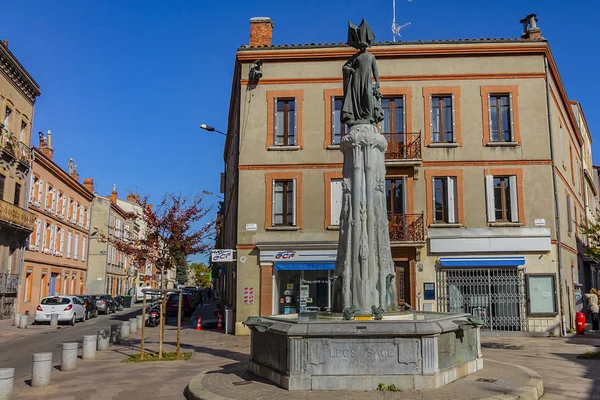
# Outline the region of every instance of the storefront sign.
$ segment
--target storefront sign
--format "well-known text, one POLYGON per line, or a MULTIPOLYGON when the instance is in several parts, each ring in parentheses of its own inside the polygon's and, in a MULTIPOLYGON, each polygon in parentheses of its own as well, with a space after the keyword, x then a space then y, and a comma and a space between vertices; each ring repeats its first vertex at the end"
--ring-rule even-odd
POLYGON ((288 250, 282 249, 280 250, 270 250, 260 251, 260 262, 315 262, 330 263, 335 262, 337 253, 336 249, 330 250, 288 250))
POLYGON ((211 253, 211 261, 214 262, 231 262, 235 261, 234 258, 234 254, 233 256, 234 251, 229 249, 226 249, 222 250, 212 250, 211 253))
POLYGON ((254 302, 254 287, 244 287, 243 296, 243 303, 246 304, 253 304, 254 302))

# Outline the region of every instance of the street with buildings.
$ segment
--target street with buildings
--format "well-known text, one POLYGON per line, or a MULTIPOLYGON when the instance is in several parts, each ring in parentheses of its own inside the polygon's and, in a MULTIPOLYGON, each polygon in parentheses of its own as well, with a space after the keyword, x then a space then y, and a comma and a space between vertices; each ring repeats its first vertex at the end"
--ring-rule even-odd
MULTIPOLYGON (((384 151, 385 178, 369 184, 384 194, 394 275, 387 276, 396 296, 389 300, 413 320, 429 320, 452 313, 467 315, 474 327, 459 324, 447 345, 468 361, 483 359, 483 366, 444 380, 438 387, 415 386, 393 393, 375 387, 362 390, 288 391, 290 377, 326 364, 325 357, 356 357, 348 348, 336 354, 328 338, 320 338, 325 349, 317 358, 300 358, 299 336, 315 334, 308 329, 284 343, 273 332, 284 332, 283 322, 334 317, 336 289, 342 285, 339 237, 358 221, 340 218, 352 186, 342 153, 351 128, 341 122, 345 92, 342 66, 357 50, 324 36, 321 43, 280 43, 275 18, 251 17, 248 43, 230 51, 235 58, 228 95, 227 123, 223 130, 204 124, 200 128, 224 136, 222 147, 212 149, 222 157, 223 167, 215 181, 221 193, 202 192, 219 200, 213 221, 198 220, 211 231, 212 254, 205 254, 209 286, 182 308, 189 311, 178 330, 177 318, 165 318, 164 351, 191 352, 190 361, 124 362, 145 345, 150 353, 157 352, 161 328, 145 326, 144 333, 132 331, 93 359, 78 359, 76 371, 61 371, 63 343, 82 342, 84 335, 99 335, 142 314, 141 289, 191 290, 201 280, 190 271, 181 279, 174 268, 162 271, 150 261, 127 253, 119 242, 139 243, 153 234, 143 215, 150 205, 134 191, 118 192, 121 176, 115 175, 111 186, 99 188, 93 175, 80 178, 77 164, 87 160, 57 159, 59 132, 46 128, 33 135, 35 105, 46 83, 36 81, 6 41, 0 43, 0 314, 0 399, 157 399, 320 398, 473 399, 491 398, 600 399, 600 329, 592 325, 594 297, 585 297, 600 286, 600 262, 589 250, 600 245, 582 231, 600 218, 600 167, 593 164, 593 133, 585 115, 596 110, 568 95, 571 89, 560 76, 563 65, 552 55, 552 41, 543 37, 544 19, 531 15, 515 15, 514 29, 502 38, 375 42, 367 51, 376 57, 382 120, 377 127, 388 145, 384 151), (108 302, 125 302, 124 307, 77 323, 74 310, 72 325, 34 322, 48 300, 74 297, 68 311, 89 295, 108 296, 108 302), (32 377, 32 354, 52 351, 51 384, 35 388, 32 377), (3 397, 4 369, 14 368, 11 394, 3 397), (273 377, 276 363, 287 364, 283 380, 273 377), (262 359, 267 373, 259 378, 253 366, 262 359), (266 331, 267 340, 259 348, 252 336, 266 331), (476 346, 462 344, 471 328, 476 346), (258 317, 274 317, 280 325, 258 317)), ((415 369, 443 372, 443 361, 427 367, 425 344, 419 344, 415 369)), ((377 357, 403 357, 395 337, 398 355, 386 347, 377 357)), ((435 337, 435 358, 438 351, 437 331, 423 334, 435 337)), ((144 319, 154 305, 149 297, 144 319)), ((411 339, 422 333, 416 323, 411 339)), ((336 368, 327 371, 331 376, 342 375, 336 368)), ((125 162, 123 168, 145 170, 125 162)), ((353 331, 337 341, 351 340, 353 331)))

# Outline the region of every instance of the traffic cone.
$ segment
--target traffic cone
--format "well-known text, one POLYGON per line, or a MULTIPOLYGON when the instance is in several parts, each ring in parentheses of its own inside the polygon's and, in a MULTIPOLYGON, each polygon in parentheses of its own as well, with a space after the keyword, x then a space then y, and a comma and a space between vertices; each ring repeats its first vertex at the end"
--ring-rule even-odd
POLYGON ((203 330, 202 323, 202 317, 201 314, 198 318, 196 330, 199 331, 203 330))
POLYGON ((223 320, 222 315, 223 314, 219 313, 218 323, 217 327, 217 331, 222 331, 223 329, 223 320))

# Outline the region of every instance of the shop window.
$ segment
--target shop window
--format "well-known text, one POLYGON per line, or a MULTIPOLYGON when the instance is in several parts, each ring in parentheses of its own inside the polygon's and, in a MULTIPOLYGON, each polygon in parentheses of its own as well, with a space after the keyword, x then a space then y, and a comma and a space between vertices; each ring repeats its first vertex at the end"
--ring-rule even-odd
POLYGON ((556 287, 555 275, 551 274, 527 274, 527 278, 528 314, 531 316, 547 316, 552 317, 557 314, 556 287))

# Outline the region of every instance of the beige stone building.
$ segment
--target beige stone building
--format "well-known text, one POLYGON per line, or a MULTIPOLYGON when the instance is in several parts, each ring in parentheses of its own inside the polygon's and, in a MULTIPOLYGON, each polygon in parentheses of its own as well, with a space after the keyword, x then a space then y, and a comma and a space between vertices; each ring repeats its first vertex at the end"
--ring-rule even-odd
MULTIPOLYGON (((575 293, 585 276, 579 223, 585 221, 586 207, 584 192, 597 194, 597 181, 585 178, 591 171, 591 138, 580 106, 570 102, 548 44, 536 24, 535 16, 526 17, 521 38, 381 43, 369 49, 377 58, 385 118, 380 127, 389 144, 386 152, 388 219, 399 303, 406 302, 418 310, 468 312, 483 318, 487 331, 558 332, 573 326, 575 293)), ((236 250, 235 262, 221 264, 217 295, 235 310, 236 333, 247 333, 242 323, 248 316, 328 309, 338 240, 342 155, 338 147, 346 128, 339 123, 342 90, 342 66, 355 51, 344 44, 271 45, 273 23, 267 18, 255 18, 250 23, 250 44, 237 50, 225 149, 224 207, 221 236, 222 248, 236 250)))
POLYGON ((26 242, 34 226, 35 215, 27 211, 27 202, 24 195, 28 192, 28 176, 31 165, 31 157, 30 142, 35 100, 41 94, 38 85, 8 48, 8 42, 4 41, 0 46, 0 178, 0 319, 9 318, 17 306, 19 288, 26 242))
POLYGON ((93 194, 78 182, 77 172, 70 161, 68 172, 60 168, 53 160, 52 134, 49 130, 46 138, 39 136, 39 147, 33 150, 33 163, 31 173, 31 182, 29 194, 29 208, 35 217, 34 227, 29 239, 29 244, 25 256, 18 310, 21 314, 34 315, 37 307, 43 297, 57 295, 84 294, 87 269, 88 237, 91 206, 93 194))

